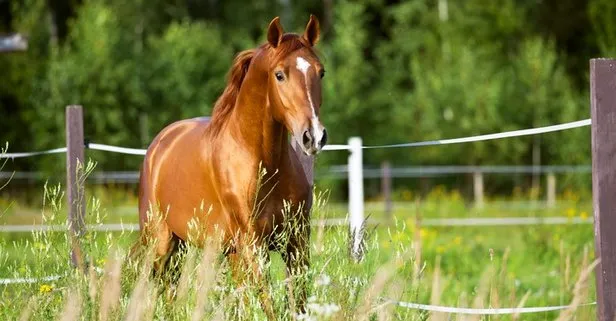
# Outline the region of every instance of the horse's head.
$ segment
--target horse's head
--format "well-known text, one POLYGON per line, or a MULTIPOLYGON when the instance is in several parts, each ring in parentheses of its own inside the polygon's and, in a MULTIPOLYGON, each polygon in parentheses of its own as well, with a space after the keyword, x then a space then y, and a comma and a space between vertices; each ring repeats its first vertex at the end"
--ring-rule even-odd
POLYGON ((327 133, 319 118, 321 103, 321 83, 325 70, 313 48, 319 39, 319 23, 316 17, 311 15, 303 35, 285 34, 278 17, 272 20, 268 28, 267 37, 269 48, 268 95, 274 118, 283 124, 294 137, 307 155, 317 154, 327 142, 327 133))

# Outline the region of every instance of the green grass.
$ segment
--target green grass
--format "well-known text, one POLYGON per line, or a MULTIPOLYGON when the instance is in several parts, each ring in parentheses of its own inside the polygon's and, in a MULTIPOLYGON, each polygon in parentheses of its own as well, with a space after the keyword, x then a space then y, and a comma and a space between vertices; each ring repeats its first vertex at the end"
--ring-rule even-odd
MULTIPOLYGON (((386 298, 419 303, 466 307, 517 307, 523 300, 524 306, 567 305, 575 298, 583 303, 595 301, 594 274, 579 281, 580 273, 591 263, 593 256, 593 229, 591 224, 493 227, 445 227, 433 228, 417 226, 413 217, 419 212, 423 218, 485 216, 587 216, 591 205, 570 195, 563 198, 555 208, 548 209, 528 201, 508 203, 492 200, 481 210, 464 203, 454 192, 450 193, 438 189, 420 203, 396 202, 393 223, 368 227, 364 260, 358 264, 349 259, 347 227, 313 227, 311 267, 309 273, 315 319, 337 319, 352 320, 367 316, 399 320, 439 320, 442 316, 380 303, 386 298), (318 304, 338 307, 337 311, 327 317, 318 313, 318 304)), ((83 277, 71 270, 68 256, 69 246, 64 233, 52 232, 40 233, 3 233, 0 238, 0 278, 19 277, 36 277, 69 273, 58 281, 0 286, 0 320, 13 320, 29 310, 31 320, 55 320, 71 314, 81 320, 97 320, 106 297, 119 305, 108 319, 119 320, 140 310, 131 302, 139 301, 152 318, 160 320, 190 320, 202 297, 207 297, 207 307, 203 307, 204 319, 216 319, 220 311, 229 320, 235 312, 249 319, 264 319, 254 292, 249 287, 248 305, 242 305, 238 298, 238 289, 227 279, 221 279, 216 287, 210 286, 206 296, 197 290, 199 260, 192 264, 191 283, 181 300, 168 304, 159 283, 139 283, 141 268, 123 260, 120 293, 114 297, 100 274, 93 273, 91 278, 83 277)), ((110 249, 117 249, 124 255, 135 239, 137 233, 88 231, 82 242, 92 265, 102 268, 110 261, 110 249)), ((136 210, 130 211, 131 201, 114 202, 112 198, 96 198, 89 201, 88 222, 94 224, 106 222, 136 222, 136 210), (119 211, 114 205, 126 208, 126 213, 119 211)), ((276 253, 272 258, 270 273, 273 281, 268 293, 279 308, 284 307, 285 299, 283 263, 276 253)), ((65 219, 61 191, 57 189, 47 195, 43 215, 39 215, 39 223, 62 223, 65 219)), ((345 205, 331 204, 315 210, 314 217, 345 217, 345 205)), ((595 320, 595 306, 577 308, 572 316, 577 320, 595 320)), ((518 320, 553 320, 559 318, 560 312, 524 314, 518 320)), ((2 215, 2 224, 19 222, 20 213, 16 207, 2 215)), ((377 218, 384 218, 379 202, 366 205, 367 212, 377 218)), ((485 316, 480 320, 514 320, 511 316, 485 316)), ((189 247, 187 256, 200 255, 200 249, 189 247)), ((463 316, 451 315, 452 320, 463 316)))

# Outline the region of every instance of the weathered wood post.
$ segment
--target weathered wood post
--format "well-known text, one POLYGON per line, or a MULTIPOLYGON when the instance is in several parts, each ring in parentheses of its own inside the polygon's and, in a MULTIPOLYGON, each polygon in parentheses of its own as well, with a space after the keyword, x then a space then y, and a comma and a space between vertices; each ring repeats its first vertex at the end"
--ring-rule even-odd
POLYGON ((350 227, 351 237, 351 257, 357 262, 361 260, 363 256, 362 249, 364 214, 364 201, 363 178, 362 139, 359 137, 351 137, 348 141, 349 148, 348 167, 349 210, 350 227))
POLYGON ((82 106, 76 105, 70 105, 66 107, 66 140, 67 152, 66 156, 67 166, 67 193, 68 213, 69 239, 71 243, 71 260, 73 265, 83 271, 85 268, 83 263, 84 259, 79 242, 85 231, 85 224, 84 220, 85 210, 85 194, 84 186, 79 183, 78 178, 78 170, 84 171, 84 139, 82 106))
POLYGON ((381 190, 383 198, 384 204, 384 208, 385 216, 388 221, 391 221, 392 217, 392 206, 393 208, 392 199, 392 184, 391 167, 389 162, 386 161, 381 164, 381 190))
POLYGON ((547 206, 551 208, 555 207, 556 201, 556 178, 554 173, 553 172, 549 172, 546 177, 547 183, 546 181, 547 189, 547 206))
POLYGON ((473 184, 474 198, 475 206, 478 208, 482 208, 484 204, 484 187, 483 174, 480 170, 475 170, 473 173, 473 184))
POLYGON ((613 229, 616 225, 616 69, 616 59, 590 59, 590 94, 591 116, 592 184, 594 219, 595 251, 600 261, 596 269, 597 309, 598 321, 613 321, 616 316, 616 236, 613 229))

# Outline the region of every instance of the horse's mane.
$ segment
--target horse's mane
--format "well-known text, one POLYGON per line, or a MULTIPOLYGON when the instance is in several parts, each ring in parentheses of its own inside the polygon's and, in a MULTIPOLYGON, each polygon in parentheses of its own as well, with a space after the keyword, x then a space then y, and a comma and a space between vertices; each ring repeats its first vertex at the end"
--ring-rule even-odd
POLYGON ((280 44, 276 50, 272 49, 270 44, 267 42, 259 47, 243 51, 237 54, 229 71, 227 78, 227 85, 215 104, 212 112, 211 123, 218 123, 228 118, 236 104, 237 98, 239 95, 240 89, 246 74, 253 59, 259 51, 265 50, 270 53, 269 58, 270 63, 275 63, 295 51, 301 48, 311 48, 302 37, 292 33, 288 33, 283 36, 280 44))

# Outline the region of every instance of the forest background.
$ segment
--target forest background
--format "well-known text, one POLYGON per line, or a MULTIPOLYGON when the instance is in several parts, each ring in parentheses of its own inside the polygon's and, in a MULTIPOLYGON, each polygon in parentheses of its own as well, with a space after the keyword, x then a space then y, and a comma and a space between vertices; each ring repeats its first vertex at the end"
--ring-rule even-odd
MULTIPOLYGON (((273 17, 280 16, 286 31, 301 32, 312 12, 321 20, 322 38, 318 47, 326 70, 322 115, 332 144, 345 144, 350 136, 361 136, 365 145, 386 144, 468 136, 556 124, 589 118, 589 58, 616 56, 616 0, 522 0, 484 1, 421 0, 409 1, 371 0, 292 1, 288 0, 221 1, 171 0, 28 0, 20 1, 0 0, 0 33, 20 33, 28 37, 29 46, 26 52, 0 54, 0 142, 9 144, 9 153, 64 147, 64 107, 72 103, 85 106, 85 135, 89 141, 145 149, 155 134, 166 125, 181 118, 209 115, 214 102, 223 89, 234 54, 264 42, 266 27, 273 17)), ((590 129, 586 127, 557 133, 442 147, 378 149, 364 151, 364 164, 374 167, 387 160, 394 166, 445 165, 590 165, 590 129)), ((10 161, 3 170, 41 171, 52 175, 64 172, 64 156, 47 156, 10 161)), ((142 157, 89 151, 87 155, 97 162, 97 171, 138 171, 142 157)), ((510 194, 513 188, 531 185, 532 178, 509 176, 499 176, 486 183, 489 192, 510 194)), ((564 174, 559 187, 590 191, 590 175, 564 174)), ((323 152, 316 161, 317 171, 346 163, 346 152, 323 152)), ((443 179, 441 183, 468 190, 470 176, 443 179)), ((347 185, 340 181, 330 181, 333 192, 344 194, 347 185)), ((398 186, 417 187, 422 180, 398 179, 398 186)))

